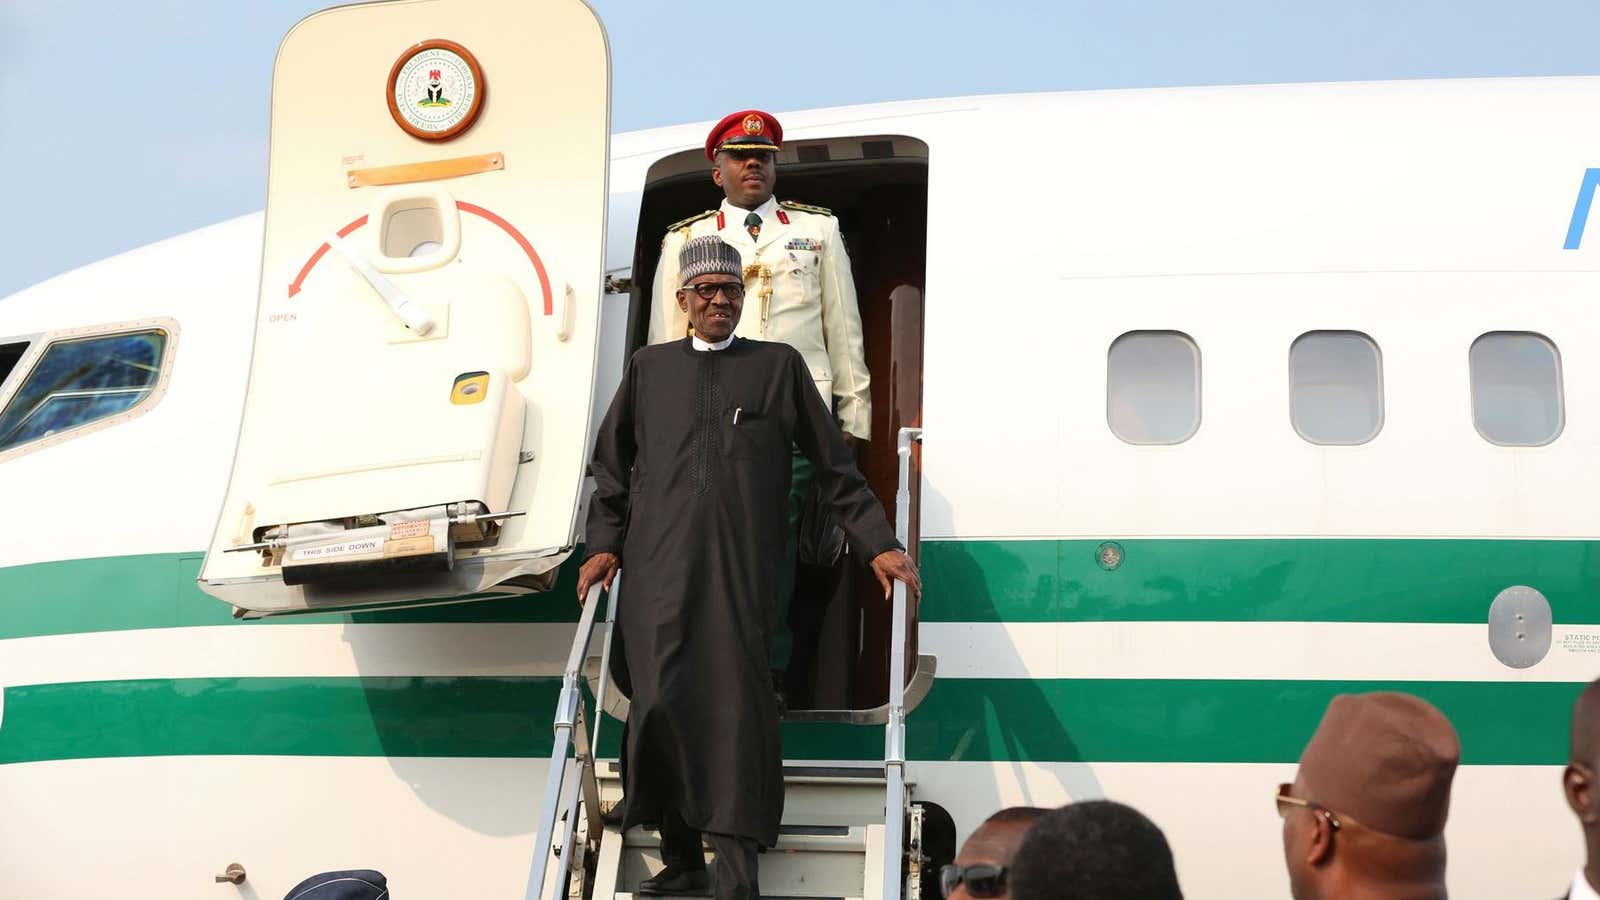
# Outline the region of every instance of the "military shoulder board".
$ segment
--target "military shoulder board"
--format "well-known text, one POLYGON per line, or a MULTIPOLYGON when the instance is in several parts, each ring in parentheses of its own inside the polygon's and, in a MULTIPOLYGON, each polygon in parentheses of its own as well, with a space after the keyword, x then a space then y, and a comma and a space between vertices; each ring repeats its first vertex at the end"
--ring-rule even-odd
POLYGON ((784 200, 779 202, 779 206, 788 209, 815 214, 829 216, 833 215, 832 211, 827 208, 798 202, 790 200, 784 200))
POLYGON ((681 229, 686 229, 694 223, 701 220, 716 214, 716 210, 708 210, 701 213, 690 216, 669 225, 666 230, 666 234, 670 234, 681 229))

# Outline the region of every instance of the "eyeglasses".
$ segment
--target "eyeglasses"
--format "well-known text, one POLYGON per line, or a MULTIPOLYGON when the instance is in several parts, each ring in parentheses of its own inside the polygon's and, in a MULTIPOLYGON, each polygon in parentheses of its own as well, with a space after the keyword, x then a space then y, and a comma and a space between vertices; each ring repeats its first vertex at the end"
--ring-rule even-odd
POLYGON ((956 888, 964 883, 968 893, 975 898, 996 898, 1003 895, 1007 888, 1007 868, 990 864, 976 864, 965 866, 949 864, 940 868, 940 888, 942 897, 949 898, 956 888))
POLYGON ((1345 815, 1337 813, 1317 803, 1293 796, 1289 793, 1293 786, 1290 782, 1277 785, 1275 800, 1280 817, 1287 815, 1286 806, 1298 806, 1320 813, 1324 816, 1333 830, 1337 831, 1345 825, 1360 825, 1355 820, 1345 815))
POLYGON ((703 300, 709 301, 715 298, 719 291, 731 301, 738 301, 742 299, 745 293, 744 285, 739 282, 716 282, 714 283, 702 283, 686 286, 686 289, 691 290, 703 300))

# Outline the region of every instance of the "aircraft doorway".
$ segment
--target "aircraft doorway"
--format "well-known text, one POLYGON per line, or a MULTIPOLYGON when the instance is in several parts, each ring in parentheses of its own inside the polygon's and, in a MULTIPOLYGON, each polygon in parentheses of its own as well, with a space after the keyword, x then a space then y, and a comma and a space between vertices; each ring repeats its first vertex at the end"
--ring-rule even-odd
MULTIPOLYGON (((928 146, 920 140, 901 135, 869 135, 813 141, 788 141, 779 155, 775 197, 830 209, 838 220, 850 259, 861 317, 872 404, 871 440, 858 453, 858 462, 892 522, 898 474, 896 435, 901 426, 921 426, 922 316, 927 224, 928 146)), ((788 685, 791 710, 867 711, 882 706, 887 694, 890 624, 888 606, 875 600, 876 585, 866 567, 848 554, 831 568, 801 566, 791 617, 798 639, 788 685), (803 637, 814 630, 815 641, 803 637)), ((661 159, 650 169, 641 201, 628 332, 629 352, 647 342, 653 284, 663 237, 669 225, 701 211, 716 209, 723 198, 702 152, 696 148, 661 159)), ((916 556, 916 510, 919 469, 913 456, 911 552, 916 556)), ((924 691, 933 672, 918 669, 915 680, 924 691)), ((920 697, 917 683, 908 688, 908 706, 920 697)), ((907 661, 917 660, 913 627, 907 661)))

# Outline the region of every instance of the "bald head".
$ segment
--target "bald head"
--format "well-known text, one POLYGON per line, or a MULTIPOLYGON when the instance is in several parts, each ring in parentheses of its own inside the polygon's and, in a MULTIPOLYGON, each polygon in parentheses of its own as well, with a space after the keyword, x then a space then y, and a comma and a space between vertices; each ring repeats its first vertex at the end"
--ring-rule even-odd
MULTIPOLYGON (((1009 868, 1029 829, 1048 810, 1034 807, 1009 807, 994 814, 979 825, 963 844, 954 862, 958 866, 990 866, 1009 868)), ((974 895, 963 882, 947 895, 950 900, 972 900, 974 895)), ((1007 884, 1000 898, 1009 898, 1010 890, 1007 884)))
POLYGON ((1591 887, 1600 885, 1600 678, 1585 687, 1574 704, 1571 721, 1570 744, 1570 761, 1563 774, 1563 786, 1568 804, 1578 820, 1584 837, 1587 856, 1584 873, 1591 887))
POLYGON ((1035 807, 1008 807, 987 818, 968 838, 961 850, 962 855, 981 850, 996 864, 1009 865, 1026 832, 1047 810, 1035 807))
POLYGON ((1600 678, 1586 685, 1575 703, 1572 712, 1570 738, 1570 761, 1586 766, 1592 770, 1600 767, 1600 723, 1600 678))

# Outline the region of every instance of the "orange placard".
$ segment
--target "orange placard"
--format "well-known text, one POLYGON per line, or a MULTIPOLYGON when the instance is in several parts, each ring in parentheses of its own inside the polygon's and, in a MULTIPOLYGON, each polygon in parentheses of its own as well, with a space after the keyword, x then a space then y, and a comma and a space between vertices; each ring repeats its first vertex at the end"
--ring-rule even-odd
POLYGON ((352 188, 410 183, 459 177, 504 169, 504 155, 499 152, 481 155, 387 166, 347 170, 347 184, 352 188))

